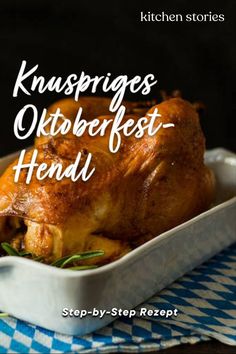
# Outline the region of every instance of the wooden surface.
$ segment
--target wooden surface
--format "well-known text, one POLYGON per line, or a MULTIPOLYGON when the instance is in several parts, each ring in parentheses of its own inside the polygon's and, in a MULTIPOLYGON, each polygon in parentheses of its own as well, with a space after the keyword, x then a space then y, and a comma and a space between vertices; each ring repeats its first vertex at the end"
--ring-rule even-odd
POLYGON ((236 347, 234 346, 225 345, 217 341, 213 340, 211 341, 203 342, 197 343, 199 344, 189 345, 189 344, 177 346, 165 350, 150 352, 146 352, 149 354, 236 354, 236 347))

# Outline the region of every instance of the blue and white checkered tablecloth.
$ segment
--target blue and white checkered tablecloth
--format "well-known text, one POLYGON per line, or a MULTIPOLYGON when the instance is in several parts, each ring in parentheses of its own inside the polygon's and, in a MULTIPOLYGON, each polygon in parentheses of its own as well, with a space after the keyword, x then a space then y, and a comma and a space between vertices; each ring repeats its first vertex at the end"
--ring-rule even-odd
POLYGON ((224 343, 236 346, 236 244, 235 244, 180 279, 141 306, 153 309, 164 309, 177 308, 179 312, 178 316, 167 319, 151 318, 147 319, 136 317, 130 319, 122 317, 106 327, 94 333, 81 337, 76 337, 59 334, 21 321, 13 318, 5 318, 0 320, 0 353, 63 353, 70 352, 87 353, 142 352, 166 348, 184 343, 194 343, 214 338, 224 343))

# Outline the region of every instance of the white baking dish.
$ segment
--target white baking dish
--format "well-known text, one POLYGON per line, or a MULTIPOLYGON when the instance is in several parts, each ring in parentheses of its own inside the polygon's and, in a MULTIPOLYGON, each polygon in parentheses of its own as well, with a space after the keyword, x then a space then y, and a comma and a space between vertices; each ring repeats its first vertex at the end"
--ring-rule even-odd
MULTIPOLYGON (((0 262, 0 310, 26 321, 63 333, 77 335, 82 335, 103 327, 115 318, 108 315, 101 319, 89 316, 83 318, 75 317, 62 317, 62 308, 91 310, 95 308, 101 310, 108 310, 114 308, 131 309, 144 301, 182 275, 232 243, 236 240, 236 155, 222 149, 216 149, 206 153, 206 162, 214 170, 217 180, 217 195, 215 204, 211 209, 175 228, 166 232, 131 252, 121 259, 97 269, 77 272, 75 271, 59 269, 26 259, 15 257, 1 257, 0 262)), ((16 155, 12 155, 0 160, 1 171, 16 155)))

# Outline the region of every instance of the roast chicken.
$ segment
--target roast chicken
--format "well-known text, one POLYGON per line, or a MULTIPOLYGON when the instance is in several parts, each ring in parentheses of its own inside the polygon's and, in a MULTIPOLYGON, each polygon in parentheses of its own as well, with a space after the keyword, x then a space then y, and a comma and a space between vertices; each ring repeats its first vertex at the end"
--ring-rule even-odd
MULTIPOLYGON (((214 175, 204 164, 203 158, 205 147, 205 140, 200 125, 198 115, 192 104, 180 98, 172 98, 150 108, 151 104, 125 102, 127 115, 123 119, 131 117, 136 119, 157 109, 161 116, 156 121, 157 126, 160 122, 175 124, 173 129, 160 129, 155 136, 149 136, 146 132, 140 140, 133 136, 127 137, 123 136, 121 146, 117 153, 111 153, 108 148, 109 130, 102 136, 90 137, 86 134, 79 139, 72 134, 39 137, 34 141, 38 151, 37 163, 45 162, 49 164, 56 161, 66 166, 74 161, 79 151, 84 159, 90 151, 93 155, 92 165, 96 166, 96 174, 86 182, 79 180, 74 182, 67 178, 57 181, 52 177, 39 181, 34 174, 30 184, 26 184, 26 173, 21 173, 19 183, 14 183, 13 167, 16 161, 10 165, 0 179, 0 241, 11 242, 14 247, 28 251, 35 255, 44 257, 46 262, 50 262, 63 256, 90 250, 104 250, 104 256, 91 260, 96 264, 104 264, 119 258, 134 248, 200 213, 210 207, 214 194, 214 175)), ((49 107, 49 113, 59 106, 63 114, 73 120, 78 110, 82 105, 85 118, 89 120, 98 117, 101 121, 106 118, 114 119, 109 110, 110 99, 103 98, 81 97, 77 103, 70 99, 64 99, 49 107)), ((33 148, 26 153, 25 162, 31 160, 33 148)))

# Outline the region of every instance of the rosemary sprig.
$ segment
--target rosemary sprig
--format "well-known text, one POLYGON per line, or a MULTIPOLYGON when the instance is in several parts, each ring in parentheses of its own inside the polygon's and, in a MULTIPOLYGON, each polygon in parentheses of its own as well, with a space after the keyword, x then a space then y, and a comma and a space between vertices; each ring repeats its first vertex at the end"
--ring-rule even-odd
POLYGON ((82 270, 93 269, 97 268, 97 265, 86 265, 84 266, 76 266, 67 268, 67 269, 74 270, 82 270))
POLYGON ((97 250, 99 251, 90 251, 77 254, 63 257, 53 262, 51 265, 54 266, 58 267, 63 268, 67 265, 72 264, 77 261, 81 261, 82 260, 91 258, 104 255, 104 253, 105 252, 97 250))
POLYGON ((4 318, 10 316, 6 313, 0 313, 0 318, 4 318))
POLYGON ((33 258, 35 260, 36 255, 35 257, 31 252, 23 251, 19 251, 13 247, 8 243, 7 242, 3 242, 2 244, 1 242, 1 246, 4 251, 9 255, 11 256, 15 256, 24 257, 29 256, 33 258))
MULTIPOLYGON (((95 265, 89 265, 73 266, 74 262, 75 262, 95 257, 98 257, 104 255, 104 251, 98 250, 94 250, 96 251, 89 251, 67 256, 58 259, 50 264, 52 266, 60 268, 64 268, 72 263, 72 267, 68 267, 65 269, 77 270, 81 270, 92 269, 98 267, 95 265)), ((19 251, 17 250, 8 243, 4 241, 1 245, 1 246, 6 253, 11 256, 26 257, 31 257, 33 260, 38 261, 42 261, 44 257, 38 257, 31 253, 26 251, 19 251)))
POLYGON ((9 255, 12 256, 20 256, 20 253, 8 243, 7 242, 4 242, 2 243, 1 244, 2 249, 9 255))

